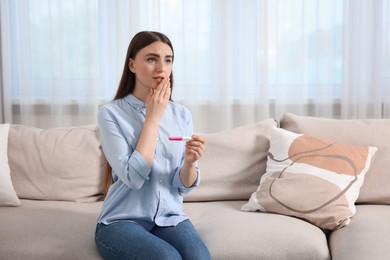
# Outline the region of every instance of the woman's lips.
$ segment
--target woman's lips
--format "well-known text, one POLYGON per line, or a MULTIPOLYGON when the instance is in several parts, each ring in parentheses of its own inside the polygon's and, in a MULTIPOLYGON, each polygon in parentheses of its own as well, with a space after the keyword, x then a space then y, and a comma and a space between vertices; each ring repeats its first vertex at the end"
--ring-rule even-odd
POLYGON ((165 77, 161 77, 159 76, 157 77, 153 77, 154 80, 158 81, 158 83, 162 81, 164 78, 165 77))

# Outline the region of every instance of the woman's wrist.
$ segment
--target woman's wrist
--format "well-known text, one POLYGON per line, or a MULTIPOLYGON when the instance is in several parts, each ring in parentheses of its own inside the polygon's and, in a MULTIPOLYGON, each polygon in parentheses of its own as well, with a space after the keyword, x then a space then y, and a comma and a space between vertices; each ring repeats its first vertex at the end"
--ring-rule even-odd
POLYGON ((196 168, 196 162, 189 162, 185 161, 184 163, 184 167, 186 167, 188 169, 196 168))
POLYGON ((159 119, 158 119, 154 117, 147 117, 145 118, 144 127, 147 125, 153 127, 158 128, 159 123, 159 119))
POLYGON ((197 176, 197 169, 195 161, 194 163, 184 162, 180 175, 180 178, 185 187, 190 187, 196 182, 197 176))

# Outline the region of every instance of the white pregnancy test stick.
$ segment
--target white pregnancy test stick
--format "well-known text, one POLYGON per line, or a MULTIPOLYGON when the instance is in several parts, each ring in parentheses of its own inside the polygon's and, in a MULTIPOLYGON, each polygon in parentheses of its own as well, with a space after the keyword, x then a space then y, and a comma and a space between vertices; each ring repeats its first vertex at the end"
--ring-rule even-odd
POLYGON ((169 140, 172 141, 188 141, 192 139, 191 137, 179 136, 172 136, 174 137, 169 137, 169 140))

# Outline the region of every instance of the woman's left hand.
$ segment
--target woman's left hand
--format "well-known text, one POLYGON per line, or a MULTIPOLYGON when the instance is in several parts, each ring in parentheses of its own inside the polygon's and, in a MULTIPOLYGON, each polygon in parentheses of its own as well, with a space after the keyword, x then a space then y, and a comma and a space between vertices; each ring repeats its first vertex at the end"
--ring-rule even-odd
POLYGON ((185 151, 185 162, 189 164, 193 164, 194 163, 203 155, 205 148, 205 139, 201 137, 196 135, 192 135, 192 139, 186 142, 185 151))

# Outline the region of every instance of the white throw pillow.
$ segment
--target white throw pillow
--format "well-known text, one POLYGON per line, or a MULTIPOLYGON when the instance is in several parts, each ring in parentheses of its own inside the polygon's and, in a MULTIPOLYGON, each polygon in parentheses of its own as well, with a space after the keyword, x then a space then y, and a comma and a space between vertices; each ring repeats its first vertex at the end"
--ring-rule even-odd
POLYGON ((9 124, 0 124, 0 206, 20 206, 20 201, 13 187, 10 175, 10 168, 8 164, 8 157, 7 153, 8 143, 8 134, 10 126, 9 124))

